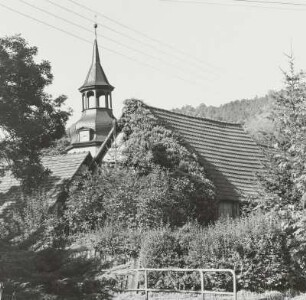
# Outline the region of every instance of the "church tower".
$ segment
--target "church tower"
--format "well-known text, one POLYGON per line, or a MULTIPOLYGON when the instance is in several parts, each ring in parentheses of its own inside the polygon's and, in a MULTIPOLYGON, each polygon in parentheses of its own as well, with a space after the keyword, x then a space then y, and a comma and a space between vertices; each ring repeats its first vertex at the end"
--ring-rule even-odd
POLYGON ((96 32, 97 24, 95 24, 95 38, 93 48, 92 62, 89 71, 83 84, 79 89, 82 95, 82 115, 79 121, 78 121, 69 128, 70 146, 67 148, 69 153, 88 151, 90 151, 93 157, 95 157, 98 150, 110 132, 113 126, 115 126, 115 119, 112 110, 112 92, 114 88, 109 82, 101 65, 96 32))

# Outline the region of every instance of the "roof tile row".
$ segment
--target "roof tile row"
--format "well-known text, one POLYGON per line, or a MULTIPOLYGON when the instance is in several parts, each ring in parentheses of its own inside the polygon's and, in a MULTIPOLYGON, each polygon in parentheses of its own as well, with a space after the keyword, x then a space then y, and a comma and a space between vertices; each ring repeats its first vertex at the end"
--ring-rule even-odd
POLYGON ((147 106, 154 115, 167 127, 177 132, 192 149, 199 154, 203 164, 206 167, 208 175, 215 183, 219 200, 227 200, 236 201, 243 197, 240 193, 247 194, 251 194, 255 192, 256 188, 256 178, 255 173, 262 171, 262 166, 261 162, 266 160, 260 148, 244 130, 240 124, 223 122, 189 116, 153 107, 147 106))

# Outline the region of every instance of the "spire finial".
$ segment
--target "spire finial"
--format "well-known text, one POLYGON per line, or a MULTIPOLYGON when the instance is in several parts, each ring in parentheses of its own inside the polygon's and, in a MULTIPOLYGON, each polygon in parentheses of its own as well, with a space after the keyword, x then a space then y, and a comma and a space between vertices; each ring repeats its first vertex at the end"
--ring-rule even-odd
POLYGON ((97 19, 97 15, 95 15, 95 21, 94 25, 95 35, 96 40, 97 38, 97 26, 98 28, 97 19))

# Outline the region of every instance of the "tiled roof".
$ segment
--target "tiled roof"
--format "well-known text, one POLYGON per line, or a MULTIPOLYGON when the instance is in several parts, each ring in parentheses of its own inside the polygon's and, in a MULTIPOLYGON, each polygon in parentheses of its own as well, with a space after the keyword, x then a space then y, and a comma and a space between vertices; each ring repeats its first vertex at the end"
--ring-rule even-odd
POLYGON ((260 148, 244 130, 240 124, 229 123, 194 117, 181 114, 153 107, 147 106, 154 115, 159 118, 166 127, 175 131, 182 137, 185 142, 187 147, 199 154, 201 160, 207 171, 208 175, 212 180, 216 186, 217 194, 219 200, 229 200, 236 201, 243 196, 249 194, 254 194, 256 187, 256 183, 255 172, 262 170, 261 161, 265 160, 260 148))
MULTIPOLYGON (((87 151, 82 153, 78 153, 61 155, 53 156, 46 156, 42 157, 42 162, 43 166, 51 171, 50 175, 48 176, 47 180, 44 184, 44 189, 47 191, 51 201, 55 199, 57 194, 59 191, 62 184, 67 181, 70 181, 73 177, 79 170, 86 160, 91 160, 91 156, 87 151)), ((6 209, 13 203, 20 198, 20 191, 19 189, 20 185, 19 181, 14 178, 8 171, 4 176, 5 177, 0 177, 0 217, 3 212, 6 209)))

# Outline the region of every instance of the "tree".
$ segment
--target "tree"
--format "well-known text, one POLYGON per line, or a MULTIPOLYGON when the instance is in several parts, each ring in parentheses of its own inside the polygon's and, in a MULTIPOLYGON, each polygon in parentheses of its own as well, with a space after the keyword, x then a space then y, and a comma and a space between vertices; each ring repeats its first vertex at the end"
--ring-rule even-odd
POLYGON ((263 192, 257 197, 259 206, 274 217, 281 219, 282 229, 286 236, 286 243, 294 264, 292 268, 302 280, 293 283, 301 289, 305 288, 304 282, 306 277, 306 219, 304 210, 306 195, 306 101, 306 79, 304 71, 296 72, 293 57, 289 56, 290 67, 288 72, 284 72, 285 80, 285 85, 283 90, 274 94, 274 106, 272 112, 272 120, 274 124, 275 131, 271 137, 271 144, 273 147, 267 151, 268 157, 268 161, 266 165, 266 171, 259 176, 259 181, 263 188, 263 192))
POLYGON ((289 72, 284 72, 285 80, 285 86, 283 90, 274 94, 274 106, 272 112, 272 120, 275 126, 275 130, 271 138, 271 144, 274 148, 269 151, 269 161, 267 165, 267 173, 263 174, 260 179, 266 193, 265 198, 264 207, 268 210, 288 211, 290 209, 299 210, 304 207, 301 202, 302 195, 306 192, 306 167, 305 163, 306 157, 306 86, 305 73, 301 71, 296 73, 294 66, 294 59, 290 55, 290 67, 289 72))
POLYGON ((0 130, 1 134, 0 145, 0 160, 2 167, 10 170, 14 176, 20 180, 26 186, 31 188, 35 186, 47 171, 43 167, 40 162, 41 150, 51 145, 52 141, 61 138, 65 132, 65 125, 71 111, 63 111, 62 107, 67 97, 62 95, 54 99, 44 91, 45 87, 51 84, 53 79, 50 63, 44 60, 38 63, 34 60, 37 53, 37 47, 29 46, 25 39, 18 35, 9 37, 0 38, 0 130))

